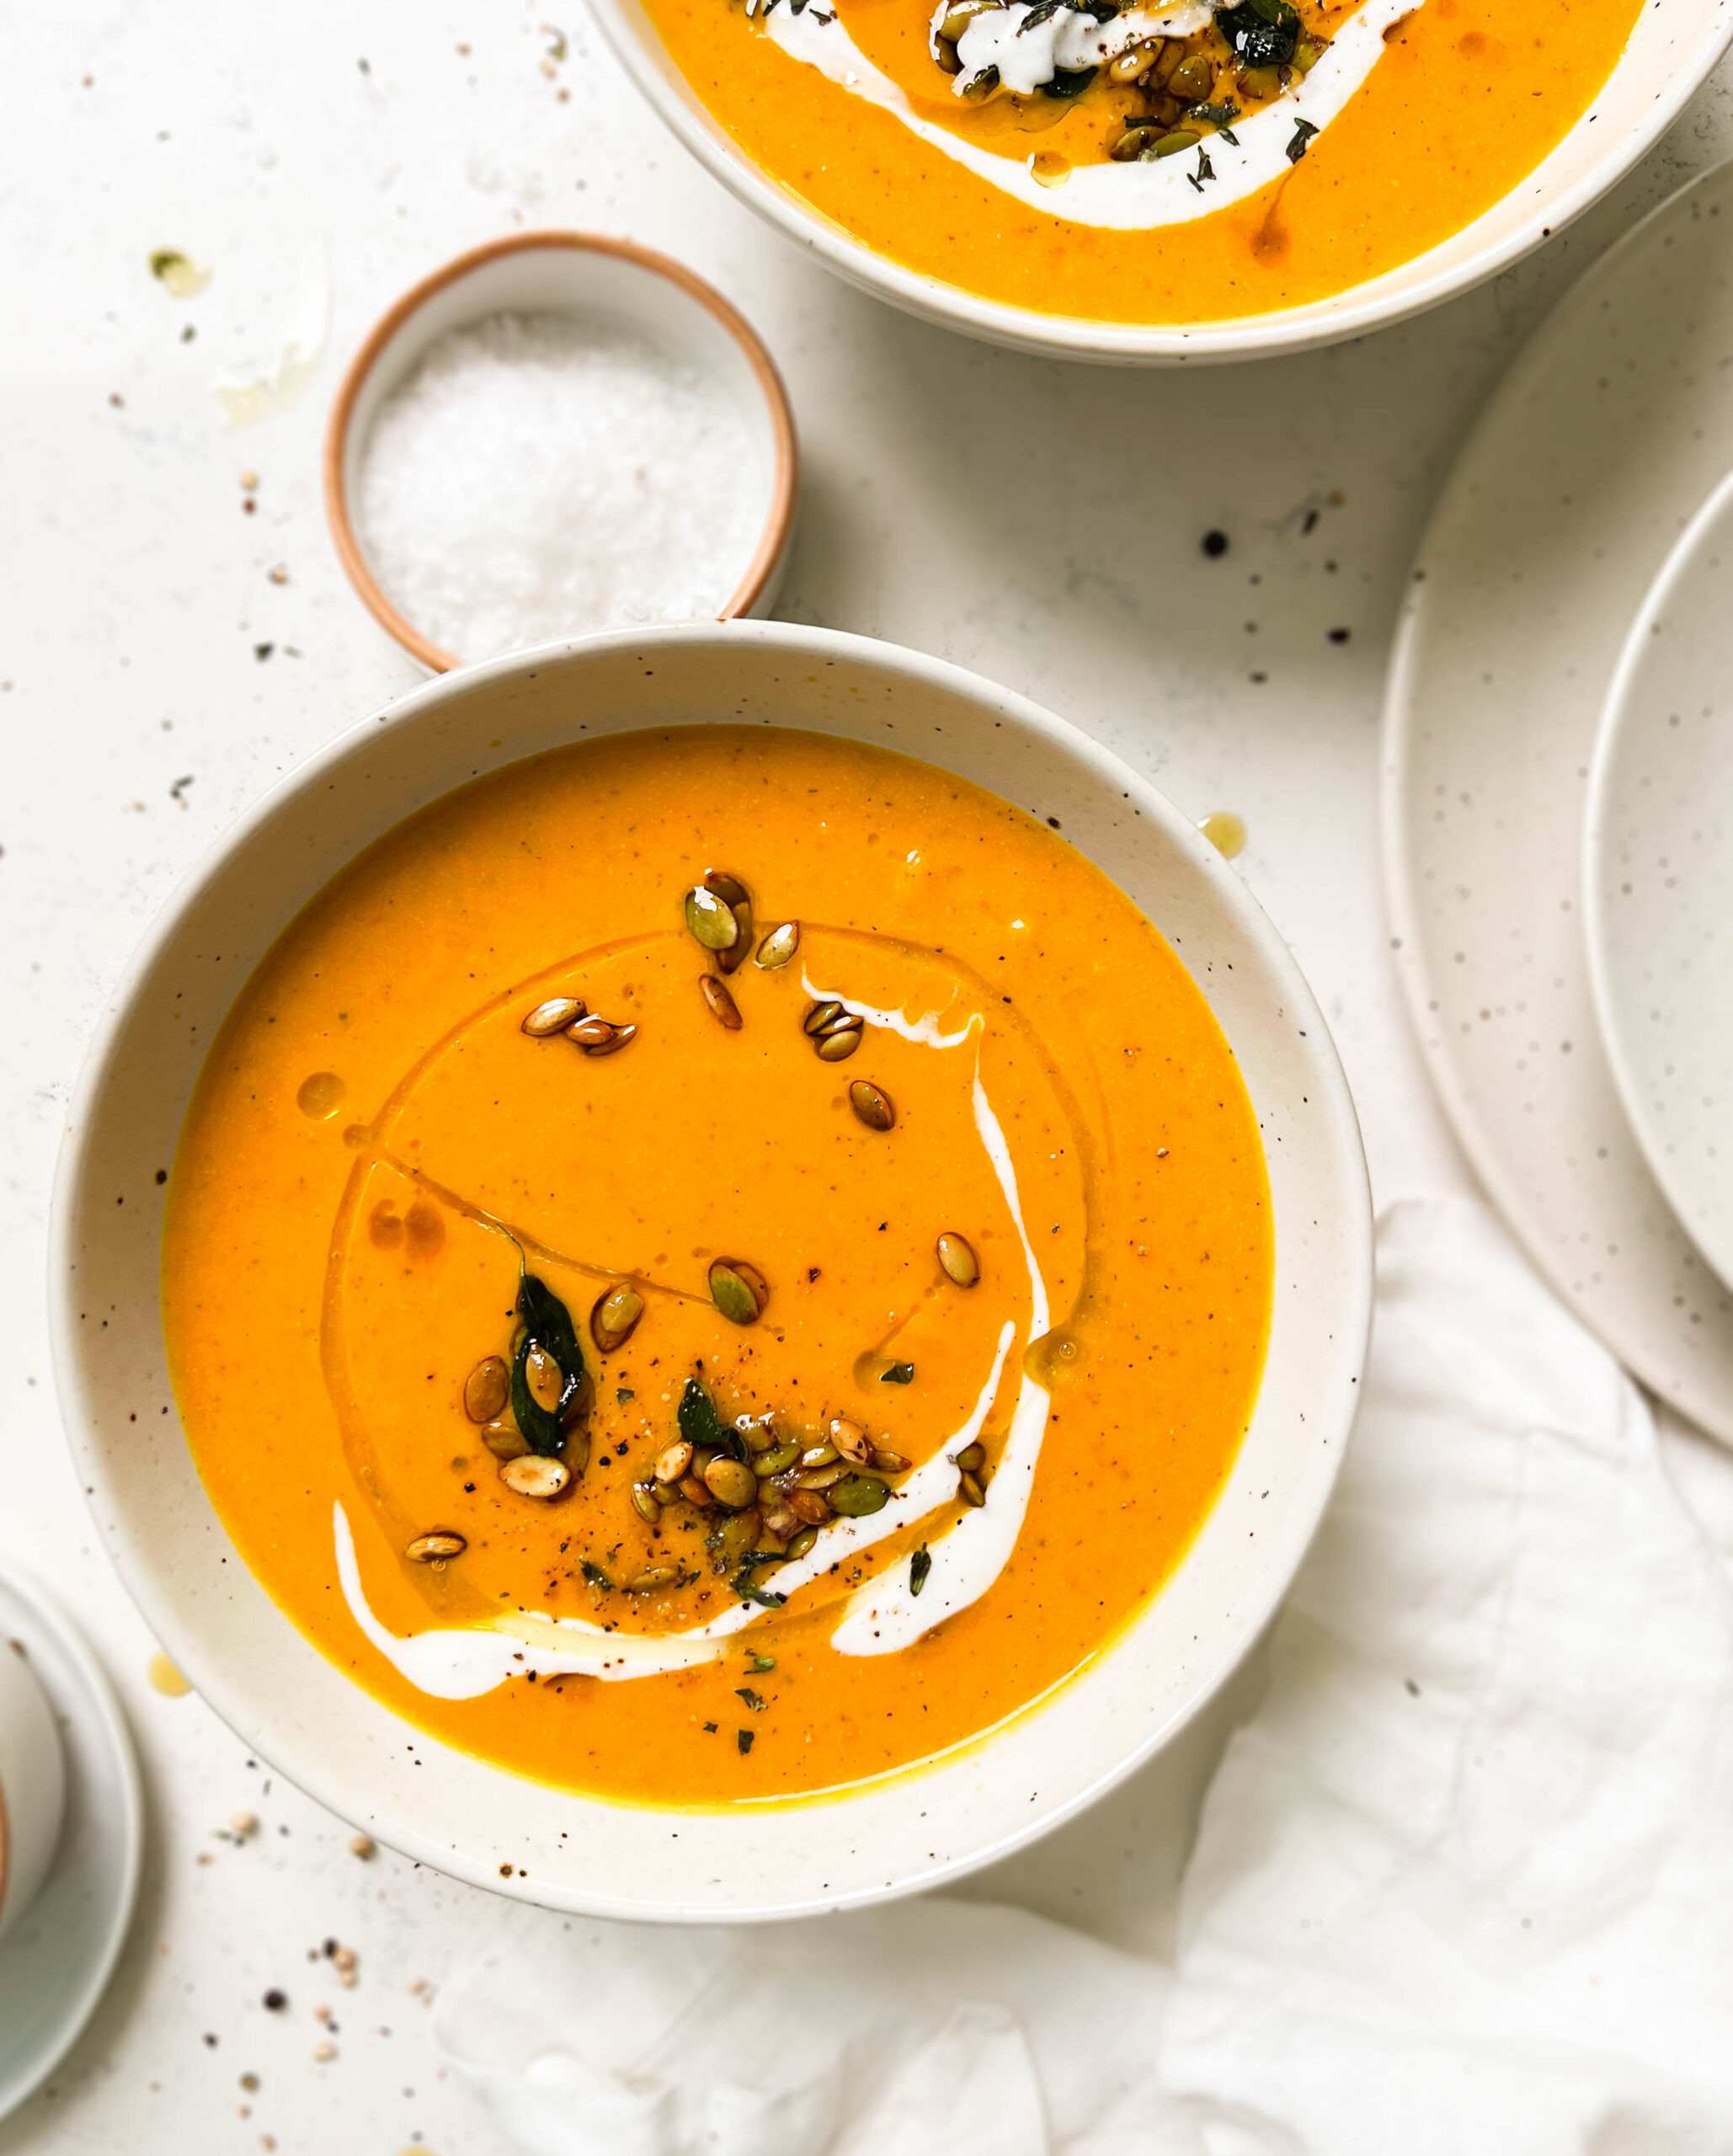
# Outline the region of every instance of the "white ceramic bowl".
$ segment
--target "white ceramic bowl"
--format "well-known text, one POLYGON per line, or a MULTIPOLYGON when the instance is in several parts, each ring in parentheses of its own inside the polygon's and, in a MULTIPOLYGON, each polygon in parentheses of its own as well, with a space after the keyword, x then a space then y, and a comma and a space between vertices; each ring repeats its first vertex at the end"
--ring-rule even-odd
POLYGON ((669 57, 641 0, 593 0, 593 11, 614 51, 644 95, 685 147, 735 195, 847 280, 914 314, 998 344, 1050 355, 1128 364, 1227 361, 1303 350, 1357 336, 1425 311, 1478 285, 1513 264, 1593 204, 1652 147, 1710 71, 1733 34, 1733 0, 1649 0, 1602 93, 1521 185, 1461 232, 1403 265, 1324 301, 1275 313, 1181 327, 1108 323, 1042 313, 984 299, 899 264, 858 242, 755 165, 697 99, 669 57))
POLYGON ((22 1652, 0 1635, 0 1938, 4 1936, 27 1909, 46 1876, 60 1835, 65 1795, 63 1756, 58 1732, 47 1700, 22 1652))
POLYGON ((621 239, 579 232, 552 229, 514 234, 456 256, 403 294, 376 324, 349 366, 333 401, 324 448, 323 484, 328 520, 341 563, 369 611, 429 671, 444 672, 477 655, 447 653, 402 614, 376 575, 352 508, 370 430, 381 406, 440 338, 495 314, 587 314, 632 326, 661 349, 719 384, 741 414, 755 448, 755 470, 740 473, 739 484, 760 486, 765 510, 757 541, 717 618, 766 615, 775 603, 791 546, 798 458, 792 408, 776 365, 750 325, 714 288, 671 258, 621 239))
POLYGON ((1622 1102, 1641 1150, 1679 1220, 1725 1283, 1733 1286, 1733 474, 1720 483, 1679 539, 1636 615, 1609 687, 1591 774, 1583 847, 1584 910, 1590 975, 1599 1024, 1622 1102))
POLYGON ((1320 1014, 1287 951, 1235 874, 1181 814, 1126 767, 1061 720, 952 666, 861 638, 778 624, 740 623, 584 639, 444 677, 376 715, 298 769, 230 832, 158 921, 115 996, 73 1107, 57 1185, 51 1257, 56 1366, 68 1432, 106 1544, 168 1653, 249 1746, 338 1812, 413 1857, 470 1881, 566 1909, 680 1921, 813 1913, 933 1885, 1000 1856, 1080 1809, 1169 1739, 1236 1666, 1276 1607, 1310 1540, 1339 1466, 1356 1401, 1370 1304, 1370 1218, 1354 1110, 1320 1014), (1170 1582, 1121 1640, 1039 1706, 944 1762, 831 1800, 679 1814, 609 1806, 530 1783, 419 1735, 411 1754, 403 1725, 307 1643, 248 1573, 206 1498, 179 1429, 164 1363, 158 1297, 159 1169, 169 1161, 200 1062, 236 990, 293 913, 360 849, 414 808, 485 771, 579 737, 710 719, 797 726, 911 752, 1061 822, 1064 832, 1159 923, 1208 999, 1236 1053, 1260 1118, 1273 1193, 1277 1277, 1266 1367, 1252 1424, 1220 1500, 1170 1582))

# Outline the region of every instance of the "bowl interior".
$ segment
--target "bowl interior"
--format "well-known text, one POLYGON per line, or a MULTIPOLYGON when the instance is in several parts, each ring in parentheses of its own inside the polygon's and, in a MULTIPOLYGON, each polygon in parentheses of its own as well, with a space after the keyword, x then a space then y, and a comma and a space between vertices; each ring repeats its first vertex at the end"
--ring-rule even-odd
POLYGON ((756 167, 697 99, 668 55, 642 0, 594 0, 594 11, 614 51, 666 123, 723 184, 847 279, 908 311, 1005 346, 1134 365, 1251 358, 1309 349, 1401 319, 1474 286, 1523 255, 1595 201, 1645 154, 1703 82, 1733 35, 1733 0, 1655 0, 1641 12, 1612 75, 1588 110, 1521 184, 1458 234, 1394 270, 1315 303, 1274 313, 1182 327, 1101 323, 1044 314, 978 297, 895 263, 856 241, 756 167))
POLYGON ((56 1197, 52 1280, 57 1367, 68 1428, 105 1540, 169 1653, 249 1744, 339 1812, 412 1855, 467 1879, 564 1908, 675 1919, 785 1916, 931 1885, 1002 1854, 1070 1813, 1149 1753, 1194 1711, 1250 1646, 1293 1576, 1330 1491, 1351 1422, 1369 1307, 1369 1230, 1362 1161, 1352 1110, 1321 1018, 1287 953, 1233 871, 1162 798, 1073 728, 955 669, 865 640, 776 625, 738 624, 589 639, 475 669, 428 686, 337 741, 237 825, 159 922, 119 993, 75 1106, 56 1197), (1059 825, 1163 929, 1210 1001, 1238 1057, 1261 1121, 1274 1201, 1277 1278, 1267 1364, 1252 1424, 1224 1494, 1179 1572, 1128 1632, 1042 1704, 939 1764, 820 1801, 677 1815, 605 1805, 520 1780, 412 1731, 312 1648, 247 1572, 206 1498, 182 1435, 165 1369, 157 1289, 161 1188, 198 1067, 237 988, 290 917, 354 853, 408 812, 482 771, 572 739, 660 724, 716 720, 802 727, 898 748, 974 780, 1059 825))
POLYGON ((712 289, 672 259, 629 244, 582 233, 531 233, 482 248, 450 264, 404 296, 380 323, 352 366, 334 409, 328 467, 331 515, 340 554, 371 609, 425 664, 443 671, 462 659, 440 650, 400 616, 374 573, 358 508, 367 440, 380 408, 442 337, 496 314, 581 314, 637 330, 669 356, 718 384, 747 422, 752 446, 749 463, 737 476, 738 488, 762 510, 754 519, 760 536, 722 615, 768 610, 785 557, 794 485, 794 435, 785 391, 771 361, 750 328, 712 289))

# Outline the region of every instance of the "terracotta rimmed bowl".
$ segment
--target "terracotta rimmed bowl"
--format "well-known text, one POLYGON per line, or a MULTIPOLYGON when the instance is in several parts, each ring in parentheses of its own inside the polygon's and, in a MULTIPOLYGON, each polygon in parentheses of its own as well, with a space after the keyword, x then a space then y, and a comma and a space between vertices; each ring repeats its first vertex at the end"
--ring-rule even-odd
POLYGON ((375 325, 345 371, 333 405, 323 451, 323 488, 328 521, 340 562, 361 600, 382 626, 429 670, 445 673, 476 655, 447 653, 400 611, 376 576, 353 506, 369 431, 381 407, 440 337, 498 313, 590 313, 632 326, 723 386, 743 414, 757 442, 767 479, 766 515, 756 545, 717 618, 762 617, 775 603, 792 537, 797 475, 797 435, 786 389, 767 349, 739 312, 707 283, 671 258, 623 240, 584 232, 549 229, 513 235, 462 253, 410 288, 375 325))
POLYGON ((643 0, 594 0, 593 11, 612 49, 641 91, 685 147, 733 195, 845 279, 913 314, 994 344, 1053 356, 1136 365, 1233 361, 1305 350, 1360 335, 1426 311, 1480 285, 1517 261, 1591 206, 1648 152, 1705 79, 1733 35, 1733 0, 1654 0, 1640 13, 1628 44, 1602 92, 1532 173, 1494 206, 1448 240, 1385 274, 1304 307, 1189 325, 1117 323, 1046 313, 983 298, 903 265, 856 239, 755 164, 693 93, 665 50, 643 0))
POLYGON ((158 919, 110 1002, 72 1108, 59 1171, 51 1232, 51 1304, 58 1382, 70 1438, 105 1543, 167 1652, 252 1749, 345 1817, 413 1857, 475 1883, 572 1912, 674 1920, 739 1920, 814 1913, 930 1886, 1001 1856, 1082 1808, 1168 1742, 1235 1668, 1278 1604, 1312 1537, 1341 1463, 1357 1397, 1371 1299, 1370 1225, 1363 1161, 1353 1109, 1321 1016, 1291 957, 1239 878, 1182 815, 1131 771, 1064 721, 956 667, 864 638, 779 624, 741 622, 585 638, 444 676, 376 715, 299 767, 226 835, 158 919), (251 1576, 209 1502, 184 1441, 165 1366, 157 1278, 165 1167, 204 1054, 237 990, 294 913, 359 851, 408 814, 480 773, 577 738, 715 721, 797 727, 904 750, 1061 822, 1064 833, 1160 925, 1208 1000, 1236 1054, 1260 1119, 1274 1201, 1276 1284, 1267 1360, 1250 1428, 1218 1503, 1168 1585, 1121 1637, 1048 1699, 941 1763, 824 1799, 680 1813, 589 1801, 519 1778, 409 1729, 308 1644, 251 1576))

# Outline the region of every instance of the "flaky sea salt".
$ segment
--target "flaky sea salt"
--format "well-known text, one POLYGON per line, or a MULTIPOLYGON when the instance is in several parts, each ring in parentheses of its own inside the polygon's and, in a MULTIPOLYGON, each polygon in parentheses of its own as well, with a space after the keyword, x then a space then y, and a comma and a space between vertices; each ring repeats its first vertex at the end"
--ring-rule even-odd
POLYGON ((637 328, 602 317, 542 313, 496 316, 444 335, 381 406, 363 449, 358 491, 360 536, 379 584, 403 617, 444 650, 471 661, 573 633, 717 615, 746 574, 770 514, 773 477, 769 451, 725 387, 664 350, 637 328))

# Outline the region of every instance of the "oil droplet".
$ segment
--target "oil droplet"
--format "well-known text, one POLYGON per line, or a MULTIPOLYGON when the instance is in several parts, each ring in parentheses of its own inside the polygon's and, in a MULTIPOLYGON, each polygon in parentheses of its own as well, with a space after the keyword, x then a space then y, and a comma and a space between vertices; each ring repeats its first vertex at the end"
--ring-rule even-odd
POLYGON ((1083 1346, 1074 1335, 1055 1329, 1032 1343, 1023 1358, 1026 1372, 1037 1383, 1049 1390, 1078 1373, 1085 1359, 1083 1346))
POLYGON ((296 1095, 297 1105, 302 1113, 312 1119, 323 1121, 333 1117, 346 1097, 346 1086, 344 1081, 333 1072, 322 1071, 312 1075, 302 1082, 296 1095))
POLYGON ((1199 819, 1197 828, 1226 859, 1233 859, 1242 851, 1246 841, 1246 829, 1243 819, 1230 812, 1215 811, 1199 819))
POLYGON ((375 1246, 383 1250, 395 1249, 402 1243, 405 1230, 403 1219, 397 1214, 392 1200, 387 1198, 380 1201, 372 1209, 369 1221, 370 1238, 375 1246))
POLYGON ((165 1653, 159 1651, 152 1654, 147 1665, 147 1676, 153 1688, 166 1697, 175 1698, 187 1695, 192 1689, 191 1685, 165 1653))
POLYGON ((443 1246, 446 1233, 444 1219, 436 1207, 424 1198, 418 1198, 409 1209, 405 1223, 411 1250, 419 1257, 431 1257, 443 1246))
POLYGON ((344 1144, 351 1150, 360 1151, 366 1149, 373 1144, 374 1134, 371 1128, 365 1123, 356 1123, 346 1126, 342 1134, 344 1144))
POLYGON ((1073 168, 1071 161, 1057 152, 1045 151, 1031 155, 1028 168, 1032 177, 1039 184, 1050 189, 1062 186, 1069 178, 1073 168))

